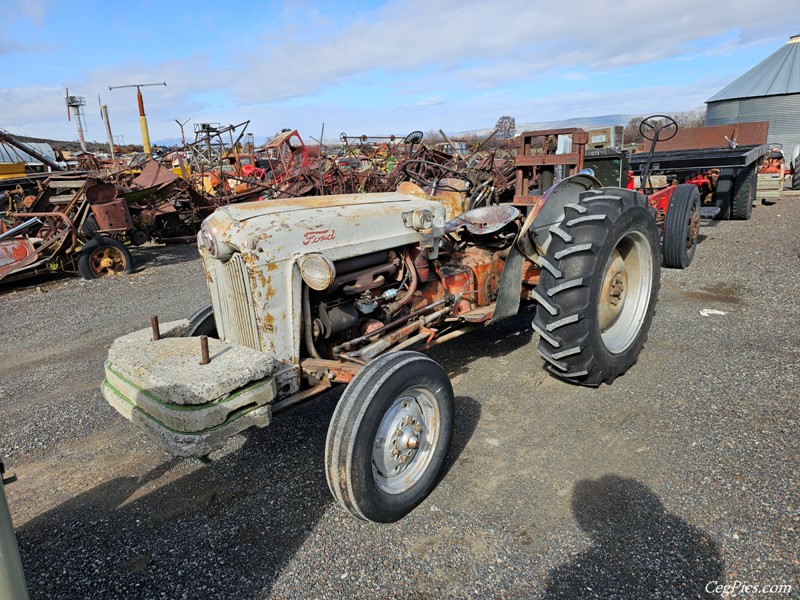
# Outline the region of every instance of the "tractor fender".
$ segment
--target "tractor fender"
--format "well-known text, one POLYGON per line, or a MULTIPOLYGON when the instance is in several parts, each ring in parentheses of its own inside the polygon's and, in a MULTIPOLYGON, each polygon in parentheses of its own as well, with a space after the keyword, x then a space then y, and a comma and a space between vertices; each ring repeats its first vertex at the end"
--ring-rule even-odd
POLYGON ((582 172, 558 182, 546 191, 543 197, 532 209, 517 239, 516 245, 511 248, 507 257, 501 278, 495 310, 489 323, 494 323, 517 313, 520 305, 524 261, 526 257, 535 263, 540 265, 539 257, 544 255, 551 238, 550 227, 562 221, 565 206, 571 203, 577 204, 580 193, 593 189, 601 188, 603 184, 590 173, 582 172))
POLYGON ((560 223, 564 215, 564 207, 569 204, 576 204, 581 193, 589 190, 603 188, 602 183, 592 174, 588 172, 582 172, 557 182, 546 191, 539 203, 532 208, 520 232, 517 243, 518 249, 530 259, 538 263, 535 257, 545 255, 552 237, 550 228, 560 223))

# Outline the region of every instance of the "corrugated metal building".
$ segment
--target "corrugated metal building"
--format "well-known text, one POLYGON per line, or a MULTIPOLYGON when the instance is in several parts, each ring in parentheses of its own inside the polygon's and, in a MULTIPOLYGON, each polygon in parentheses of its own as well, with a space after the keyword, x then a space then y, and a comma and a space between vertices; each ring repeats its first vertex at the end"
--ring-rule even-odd
MULTIPOLYGON (((29 167, 34 169, 39 168, 45 168, 44 164, 36 158, 21 150, 8 144, 0 143, 0 163, 13 163, 24 162, 29 167)), ((56 155, 52 147, 47 143, 25 142, 30 146, 41 154, 46 156, 55 161, 56 155)))
POLYGON ((800 35, 791 37, 788 43, 726 87, 707 101, 706 125, 719 125, 740 122, 769 121, 768 142, 782 144, 785 152, 791 152, 795 145, 800 144, 800 35))

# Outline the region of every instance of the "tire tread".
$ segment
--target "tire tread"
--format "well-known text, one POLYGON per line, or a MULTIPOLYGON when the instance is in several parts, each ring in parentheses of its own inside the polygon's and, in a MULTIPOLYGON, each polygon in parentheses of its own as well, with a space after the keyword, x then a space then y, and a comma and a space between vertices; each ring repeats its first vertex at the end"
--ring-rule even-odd
MULTIPOLYGON (((401 351, 380 356, 365 366, 345 389, 335 409, 329 425, 325 447, 325 472, 329 488, 337 502, 355 517, 366 521, 389 522, 403 516, 368 514, 360 501, 358 491, 353 488, 353 475, 360 465, 353 464, 358 435, 364 423, 364 419, 373 397, 381 385, 400 370, 413 364, 429 363, 428 368, 434 367, 446 383, 452 410, 452 388, 446 375, 437 363, 425 355, 410 351, 401 351)), ((449 431, 442 430, 440 442, 446 455, 452 436, 452 416, 449 431)), ((426 490, 417 502, 422 501, 430 490, 426 490)), ((433 477, 433 486, 438 478, 438 471, 433 477)))
POLYGON ((544 267, 534 297, 547 298, 548 305, 539 305, 531 326, 540 336, 538 347, 548 371, 569 382, 592 387, 611 382, 635 361, 647 335, 657 302, 661 257, 660 239, 655 221, 655 211, 648 205, 646 197, 634 191, 620 188, 608 188, 581 193, 577 201, 565 205, 563 219, 550 229, 557 228, 567 235, 552 235, 545 256, 540 257, 540 264, 544 267), (601 356, 590 332, 594 307, 590 306, 592 291, 598 284, 596 280, 600 252, 607 252, 608 232, 624 226, 616 224, 625 217, 625 223, 635 224, 650 242, 653 261, 653 279, 648 303, 638 335, 620 359, 616 354, 611 360, 601 356), (629 354, 633 354, 632 363, 623 365, 629 354))

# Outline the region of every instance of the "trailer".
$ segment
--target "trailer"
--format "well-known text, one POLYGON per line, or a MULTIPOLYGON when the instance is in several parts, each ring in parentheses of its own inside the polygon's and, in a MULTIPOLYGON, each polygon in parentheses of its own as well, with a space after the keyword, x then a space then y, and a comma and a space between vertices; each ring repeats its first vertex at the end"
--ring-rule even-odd
POLYGON ((767 142, 768 122, 756 122, 727 125, 682 129, 670 139, 661 141, 659 150, 652 153, 634 153, 629 156, 629 164, 634 173, 644 177, 643 186, 652 186, 653 180, 660 175, 664 183, 692 184, 698 187, 702 199, 701 216, 707 218, 747 220, 752 216, 752 205, 756 197, 758 163, 771 152, 767 142))

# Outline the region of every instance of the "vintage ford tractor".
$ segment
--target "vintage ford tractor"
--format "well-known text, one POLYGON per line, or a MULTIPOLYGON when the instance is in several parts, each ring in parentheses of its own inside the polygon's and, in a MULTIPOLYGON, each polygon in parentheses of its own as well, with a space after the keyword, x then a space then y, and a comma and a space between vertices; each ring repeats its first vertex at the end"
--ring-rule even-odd
POLYGON ((538 303, 533 327, 540 337, 539 350, 552 374, 573 383, 594 386, 611 382, 637 361, 652 319, 659 286, 661 254, 657 222, 645 196, 633 190, 603 187, 589 174, 576 174, 551 187, 535 206, 493 205, 449 216, 444 204, 410 181, 389 193, 283 199, 222 207, 205 220, 198 239, 212 304, 191 319, 154 326, 116 339, 110 350, 102 390, 108 401, 167 451, 179 456, 204 457, 246 428, 267 426, 274 414, 328 390, 335 384, 348 384, 333 413, 326 442, 325 465, 329 487, 339 503, 358 518, 379 522, 396 521, 415 507, 435 487, 453 434, 454 398, 449 378, 438 364, 419 351, 516 314, 522 303, 538 303))

